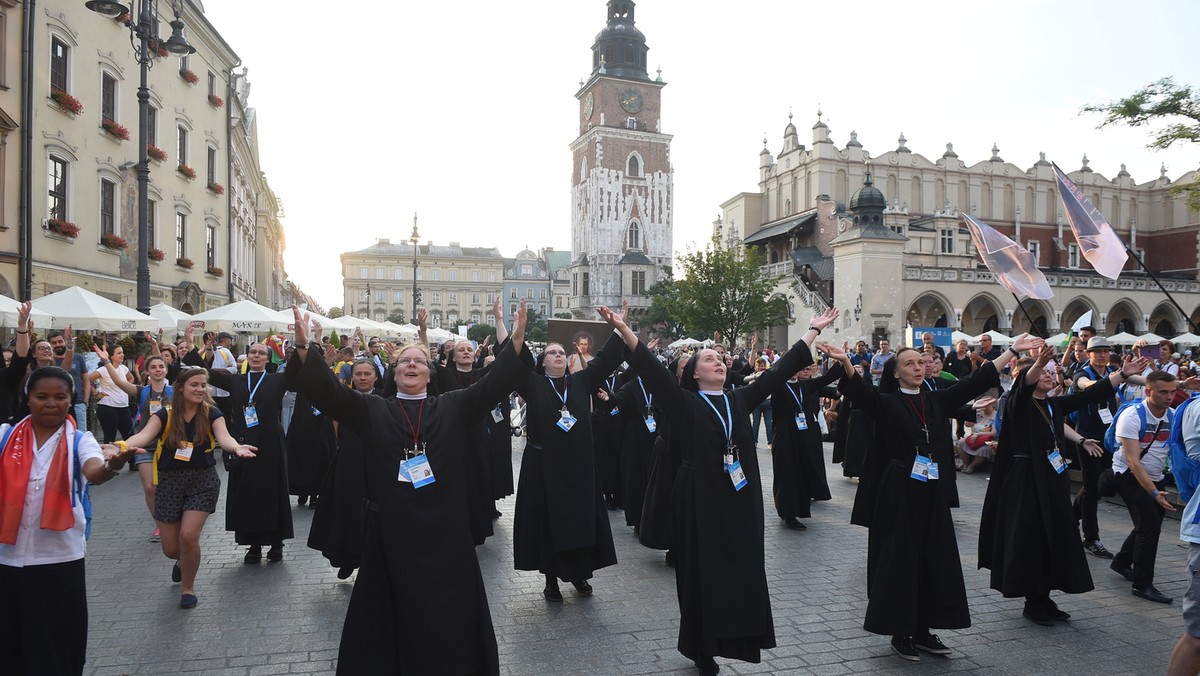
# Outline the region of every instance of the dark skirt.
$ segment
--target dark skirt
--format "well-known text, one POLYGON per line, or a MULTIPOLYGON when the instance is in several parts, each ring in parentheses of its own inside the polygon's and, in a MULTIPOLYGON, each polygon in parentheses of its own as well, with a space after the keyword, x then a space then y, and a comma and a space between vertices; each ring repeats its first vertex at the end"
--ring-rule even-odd
POLYGON ((641 515, 639 541, 643 546, 653 549, 664 550, 673 548, 672 497, 676 475, 680 466, 680 458, 678 453, 672 453, 667 441, 660 436, 655 443, 641 515))
POLYGON ((3 673, 49 676, 76 676, 83 673, 87 646, 88 616, 85 586, 85 560, 81 559, 62 563, 30 566, 21 568, 0 565, 0 647, 4 662, 3 673))
POLYGON ((342 431, 343 442, 320 493, 321 499, 317 504, 307 542, 308 547, 321 552, 331 565, 338 568, 358 568, 361 564, 365 518, 364 512, 365 482, 362 449, 358 444, 345 441, 346 432, 342 431))

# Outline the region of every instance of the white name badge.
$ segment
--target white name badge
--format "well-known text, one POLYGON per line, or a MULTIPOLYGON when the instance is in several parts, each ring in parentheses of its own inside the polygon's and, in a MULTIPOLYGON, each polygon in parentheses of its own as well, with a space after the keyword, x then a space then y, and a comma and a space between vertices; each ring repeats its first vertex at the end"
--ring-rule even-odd
POLYGON ((433 473, 426 455, 420 455, 405 461, 401 465, 401 475, 406 474, 415 488, 420 488, 436 482, 436 479, 433 473))
POLYGON ((569 411, 563 409, 560 419, 556 425, 566 432, 569 432, 576 423, 577 421, 575 417, 571 415, 569 411))
POLYGON ((796 416, 795 421, 797 429, 801 431, 806 431, 808 427, 807 421, 804 413, 798 413, 796 416))
POLYGON ((614 416, 619 415, 620 411, 619 407, 615 406, 614 406, 610 413, 610 416, 614 416))
POLYGON ((728 471, 731 481, 736 491, 742 490, 747 484, 747 480, 743 469, 740 463, 740 460, 732 462, 734 463, 728 467, 728 471))
POLYGON ((928 475, 928 480, 935 480, 939 479, 939 464, 937 463, 931 462, 929 466, 928 475))
POLYGON ((259 421, 255 405, 251 404, 244 407, 244 412, 245 424, 247 428, 258 426, 259 421))
POLYGON ((148 404, 148 410, 151 415, 156 414, 162 407, 162 403, 159 401, 150 401, 148 404))
POLYGON ((320 416, 321 412, 317 407, 313 406, 312 408, 312 412, 314 416, 320 416))
POLYGON ((656 433, 656 421, 652 415, 646 417, 644 421, 647 428, 650 433, 656 433))
POLYGON ((494 423, 500 423, 504 418, 503 412, 501 406, 498 406, 490 412, 494 423))
POLYGON ((1058 449, 1056 447, 1048 456, 1048 460, 1057 473, 1060 474, 1064 472, 1066 468, 1066 464, 1058 449))
POLYGON ((1098 413, 1101 420, 1105 425, 1110 425, 1113 421, 1113 414, 1107 407, 1103 407, 1098 409, 1098 413))
POLYGON ((182 442, 175 452, 174 459, 185 462, 190 462, 193 451, 193 444, 188 442, 182 442))
POLYGON ((922 482, 927 482, 929 477, 929 469, 932 459, 919 455, 915 459, 910 475, 911 478, 922 482))

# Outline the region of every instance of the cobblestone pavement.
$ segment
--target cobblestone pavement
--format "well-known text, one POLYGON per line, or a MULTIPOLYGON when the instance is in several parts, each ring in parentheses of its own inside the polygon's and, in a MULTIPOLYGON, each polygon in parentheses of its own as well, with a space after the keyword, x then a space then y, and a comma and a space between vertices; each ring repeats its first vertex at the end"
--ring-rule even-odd
MULTIPOLYGON (((806 533, 784 529, 772 510, 769 452, 760 447, 766 502, 766 561, 778 647, 764 653, 761 665, 719 660, 724 674, 960 673, 975 674, 1163 674, 1171 648, 1183 629, 1179 598, 1186 588, 1186 550, 1178 539, 1178 521, 1164 523, 1156 585, 1177 601, 1167 607, 1132 597, 1128 583, 1108 568, 1108 562, 1089 557, 1097 590, 1081 596, 1055 596, 1074 621, 1046 629, 1021 617, 1022 600, 1004 598, 987 588, 986 571, 975 570, 979 517, 987 474, 958 476, 963 506, 954 512, 973 622, 971 629, 940 633, 954 653, 948 658, 924 657, 920 663, 906 663, 893 656, 885 638, 864 633, 866 530, 848 524, 855 483, 841 477, 840 466, 828 466, 833 501, 815 504, 806 533)), ((169 582, 170 563, 146 537, 152 528, 135 474, 128 473, 92 491, 96 514, 87 560, 90 623, 87 674, 152 674, 197 673, 206 676, 333 672, 341 628, 353 580, 339 581, 322 556, 304 546, 313 512, 294 505, 296 538, 286 545, 283 563, 246 566, 230 534, 223 531, 223 510, 211 517, 202 540, 203 557, 196 588, 201 604, 191 612, 178 609, 178 586, 169 582)), ((540 574, 513 571, 511 547, 513 499, 502 500, 495 536, 478 549, 499 646, 503 674, 625 674, 694 673, 690 663, 675 651, 678 621, 673 572, 664 565, 662 553, 640 547, 620 512, 609 513, 620 562, 593 578, 595 597, 580 598, 565 584, 565 604, 548 605, 542 598, 540 574)), ((1118 505, 1101 503, 1101 535, 1115 551, 1131 527, 1127 512, 1118 505)), ((520 439, 514 442, 514 473, 520 462, 520 439)))

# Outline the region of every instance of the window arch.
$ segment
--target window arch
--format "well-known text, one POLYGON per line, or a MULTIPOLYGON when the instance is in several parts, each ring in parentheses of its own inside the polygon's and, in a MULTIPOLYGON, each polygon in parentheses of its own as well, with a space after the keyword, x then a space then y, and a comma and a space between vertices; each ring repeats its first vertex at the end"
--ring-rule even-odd
POLYGON ((636 220, 631 222, 628 229, 626 242, 628 250, 641 250, 642 248, 640 225, 636 220))
POLYGON ((785 198, 784 207, 784 215, 786 216, 792 214, 792 203, 790 198, 785 198))
POLYGON ((644 164, 642 159, 637 152, 634 152, 629 155, 627 162, 627 168, 626 175, 629 177, 639 177, 643 175, 643 168, 644 164))

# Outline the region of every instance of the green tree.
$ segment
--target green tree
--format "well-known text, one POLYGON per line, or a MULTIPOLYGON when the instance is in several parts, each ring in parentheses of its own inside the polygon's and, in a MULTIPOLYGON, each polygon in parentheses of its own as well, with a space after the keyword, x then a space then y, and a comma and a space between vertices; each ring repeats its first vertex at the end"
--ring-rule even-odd
POLYGON ((765 255, 755 249, 727 249, 715 237, 704 250, 690 251, 680 259, 683 276, 674 283, 674 294, 662 300, 672 319, 683 326, 689 334, 710 335, 718 331, 723 340, 731 344, 745 334, 782 323, 789 323, 786 298, 774 294, 779 279, 762 276, 759 268, 765 264, 765 255))
MULTIPOLYGON (((1154 125, 1158 128, 1151 132, 1152 140, 1147 146, 1162 151, 1178 143, 1200 143, 1200 91, 1189 86, 1176 84, 1172 78, 1168 77, 1146 86, 1129 96, 1106 104, 1092 104, 1083 107, 1082 112, 1104 114, 1104 120, 1099 124, 1100 128, 1115 124, 1123 124, 1133 127, 1154 125)), ((1200 210, 1200 181, 1174 185, 1169 193, 1175 196, 1184 195, 1191 210, 1200 210)))
POLYGON ((481 343, 486 338, 490 336, 494 342, 496 335, 496 328, 489 324, 480 322, 473 325, 468 329, 467 335, 468 339, 481 343))
POLYGON ((407 323, 407 318, 403 311, 396 311, 389 315, 385 320, 390 322, 403 325, 403 324, 407 323))
POLYGON ((554 313, 553 317, 559 319, 572 319, 571 313, 567 312, 557 312, 559 313, 554 313))
POLYGON ((343 307, 331 307, 327 316, 328 318, 333 319, 339 318, 345 315, 343 307))
POLYGON ((546 318, 542 316, 533 308, 527 308, 527 320, 525 332, 525 340, 532 342, 536 342, 541 343, 547 340, 548 331, 546 318))
POLYGON ((673 277, 672 270, 669 266, 663 266, 664 277, 647 289, 647 294, 651 299, 651 304, 646 314, 639 322, 647 326, 657 335, 668 340, 672 340, 689 335, 684 324, 673 317, 669 308, 676 295, 676 282, 673 277))

